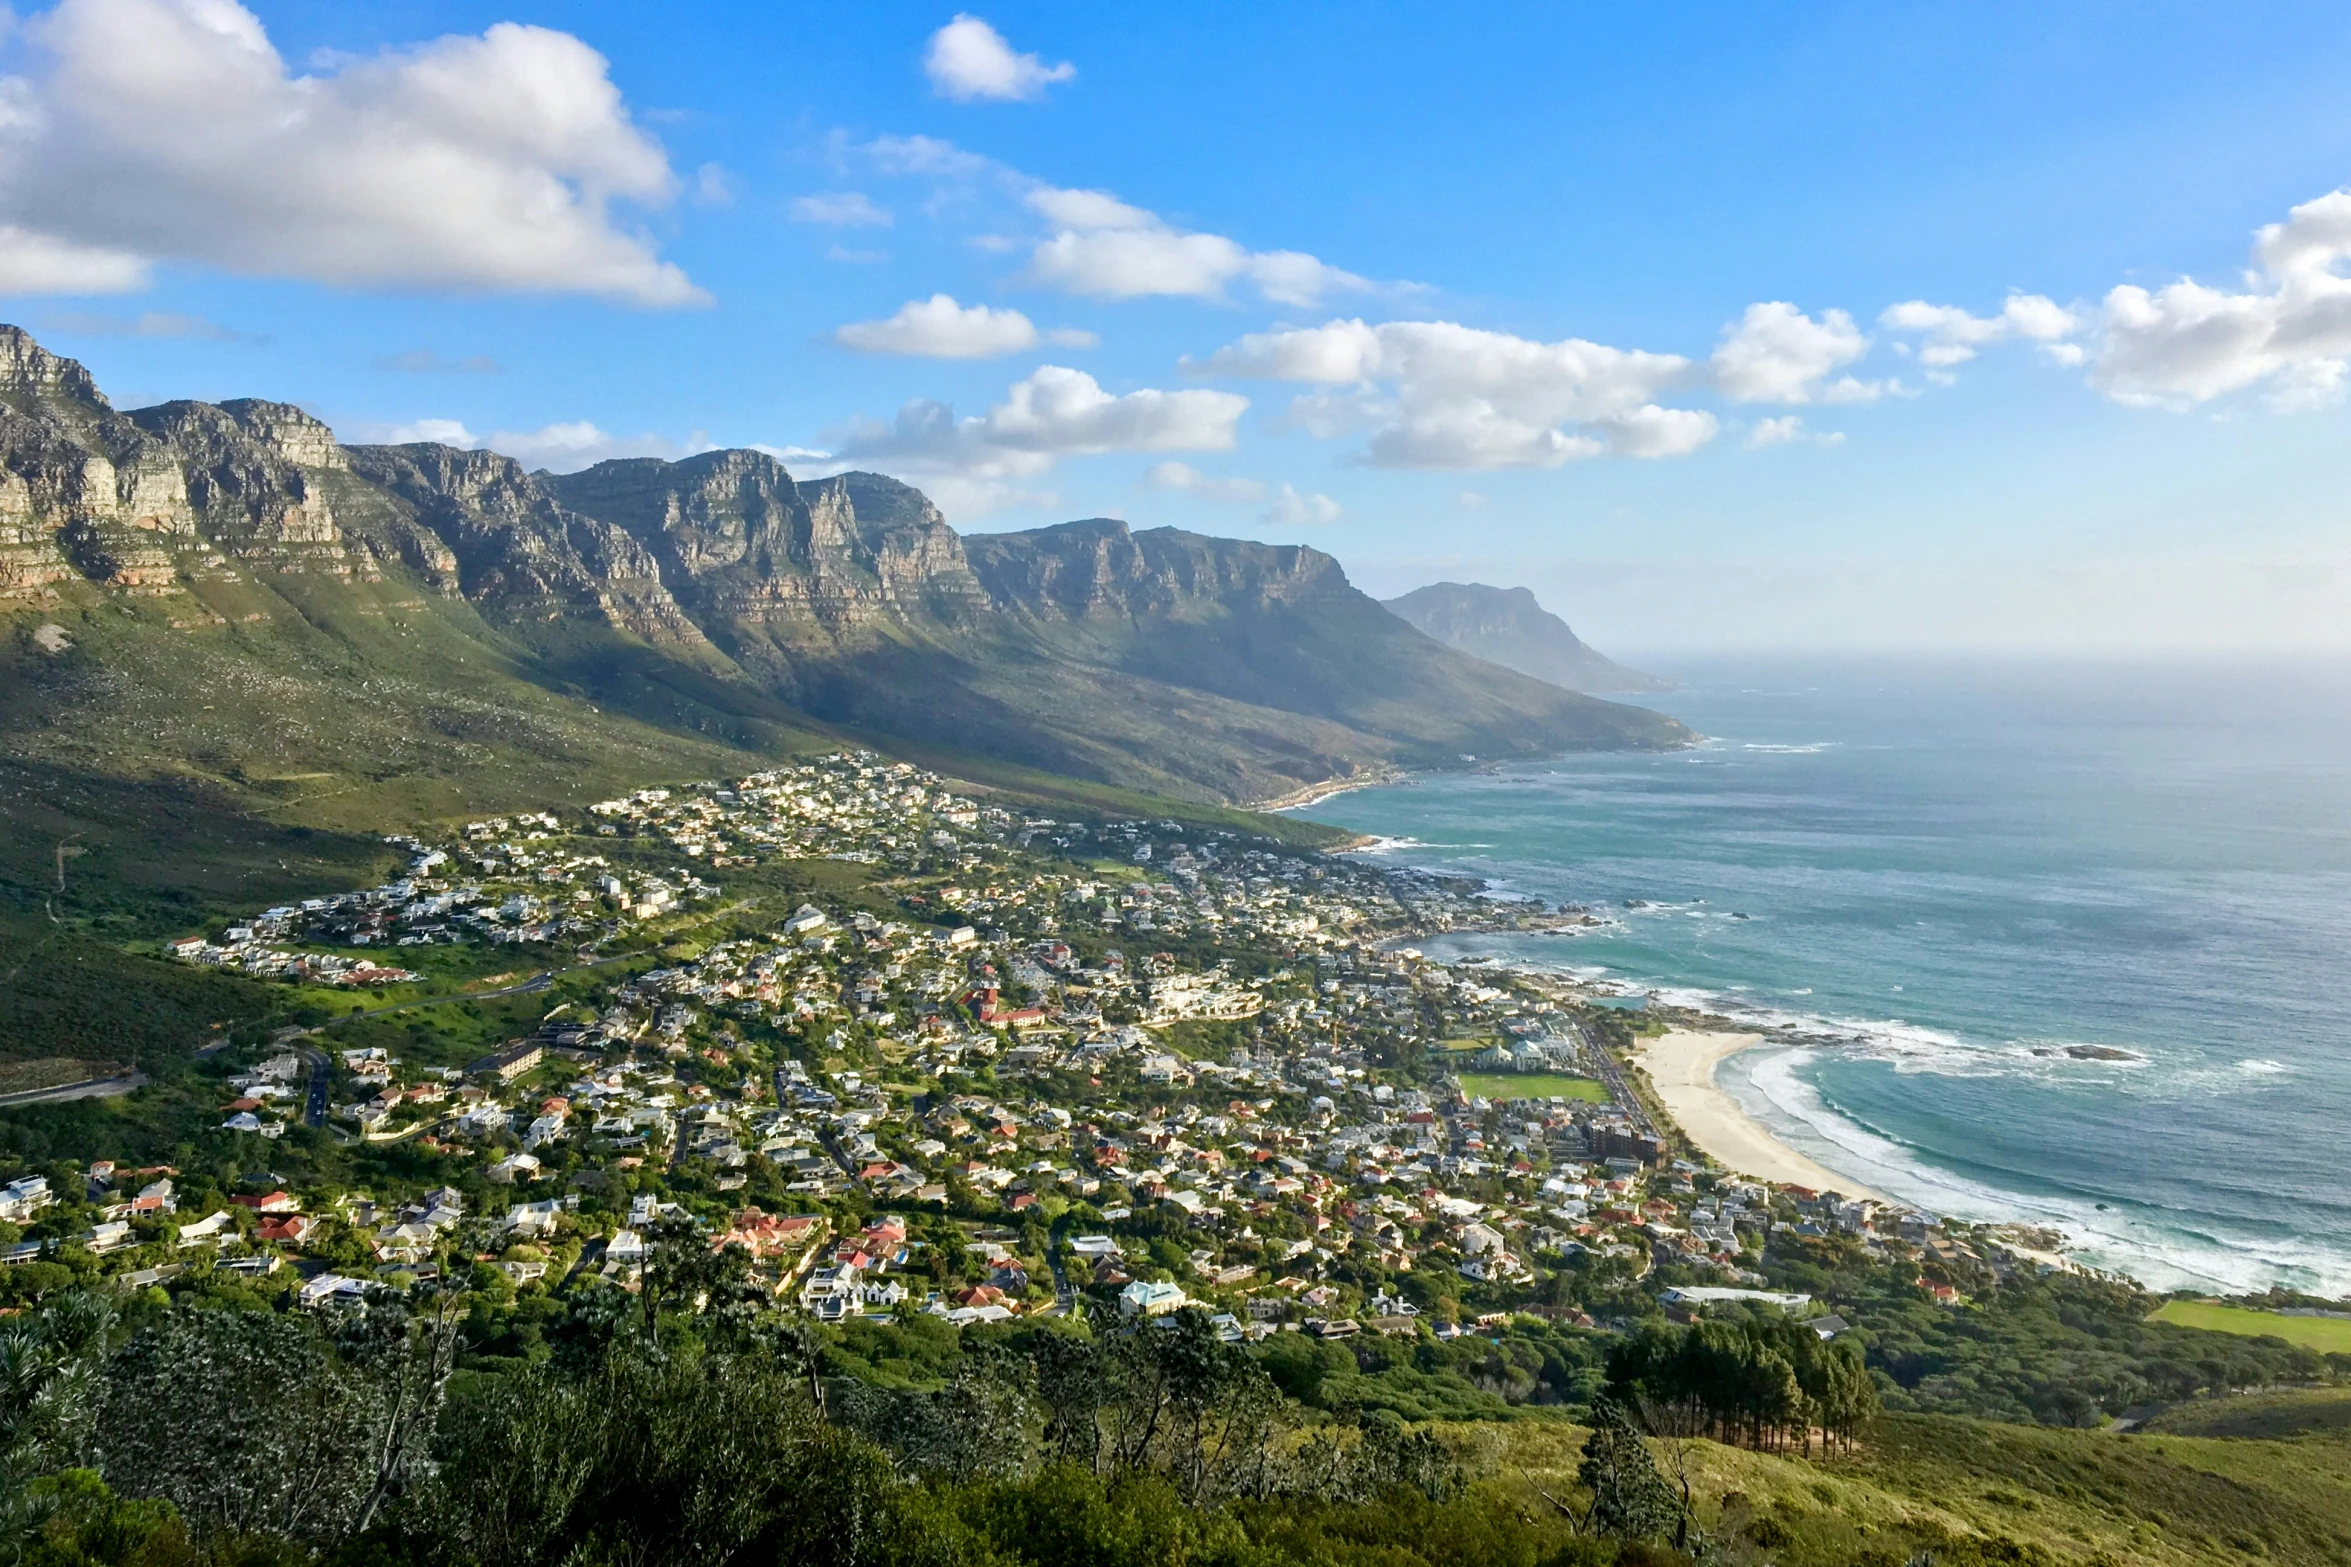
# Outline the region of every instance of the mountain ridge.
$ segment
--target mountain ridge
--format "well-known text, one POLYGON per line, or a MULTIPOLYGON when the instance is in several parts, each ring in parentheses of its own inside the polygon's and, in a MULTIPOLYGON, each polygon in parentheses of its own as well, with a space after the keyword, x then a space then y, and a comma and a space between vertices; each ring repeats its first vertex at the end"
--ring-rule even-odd
MULTIPOLYGON (((0 609, 14 618, 123 611, 84 651, 122 659, 116 678, 172 687, 169 651, 133 649, 138 635, 213 639, 189 658, 235 686, 285 678, 289 660, 340 670, 308 696, 326 731, 332 682, 411 684, 401 650, 433 643, 442 670, 480 666, 563 702, 590 702, 676 732, 754 748, 816 728, 967 751, 1107 784, 1199 801, 1256 802, 1399 769, 1584 748, 1677 746, 1689 734, 1661 715, 1570 694, 1442 647, 1378 607, 1327 553, 1094 519, 1011 533, 960 535, 919 490, 874 473, 801 480, 765 452, 718 450, 682 460, 620 459, 567 475, 527 472, 511 457, 429 443, 348 447, 300 407, 256 398, 116 411, 85 368, 0 327, 0 609)), ((91 748, 105 712, 39 711, 34 730, 91 748)))
POLYGON ((1528 588, 1439 582, 1382 603, 1384 607, 1444 644, 1535 678, 1582 693, 1645 693, 1671 689, 1670 683, 1615 662, 1586 645, 1560 617, 1544 609, 1528 588))

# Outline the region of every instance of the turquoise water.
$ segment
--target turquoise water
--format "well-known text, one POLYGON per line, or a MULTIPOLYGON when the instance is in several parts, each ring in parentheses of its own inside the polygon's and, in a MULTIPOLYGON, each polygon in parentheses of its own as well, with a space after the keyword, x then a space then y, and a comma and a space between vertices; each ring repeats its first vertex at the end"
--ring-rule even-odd
POLYGON ((1482 875, 1505 893, 1605 907, 1610 924, 1588 935, 1449 938, 1432 955, 1482 953, 1576 971, 1807 1031, 1808 1042, 1748 1051, 1724 1066, 1721 1083, 1782 1138, 1839 1172, 1940 1213, 2054 1224, 2095 1264, 2125 1270, 2159 1287, 2351 1289, 2351 666, 1900 665, 1882 661, 1666 668, 1683 688, 1652 702, 1711 738, 1687 754, 1589 756, 1422 779, 1321 801, 1309 815, 1383 838, 1374 858, 1482 875), (2129 1060, 2090 1060, 2064 1053, 2081 1044, 2129 1052, 2129 1060))

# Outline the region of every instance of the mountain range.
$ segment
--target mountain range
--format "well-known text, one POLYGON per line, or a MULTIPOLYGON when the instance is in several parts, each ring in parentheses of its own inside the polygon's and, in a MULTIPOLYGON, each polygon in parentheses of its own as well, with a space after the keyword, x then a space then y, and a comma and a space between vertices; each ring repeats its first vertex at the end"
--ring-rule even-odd
POLYGON ((1383 603, 1385 607, 1431 637, 1462 652, 1571 690, 1587 693, 1633 693, 1670 690, 1669 683, 1614 662, 1583 643, 1563 619, 1545 610, 1529 589, 1444 582, 1430 585, 1383 603))
POLYGON ((100 774, 173 773, 283 800, 324 794, 453 802, 545 780, 716 769, 733 758, 845 735, 941 757, 975 757, 1195 802, 1265 802, 1395 769, 1589 748, 1674 747, 1691 737, 1670 718, 1565 690, 1449 648, 1382 609, 1324 553, 1093 519, 1017 533, 959 535, 919 491, 875 473, 797 481, 776 458, 751 449, 607 462, 574 474, 532 473, 498 453, 430 444, 349 447, 297 406, 253 399, 114 410, 84 367, 0 326, 0 610, 10 628, 0 698, 7 759, 100 774))

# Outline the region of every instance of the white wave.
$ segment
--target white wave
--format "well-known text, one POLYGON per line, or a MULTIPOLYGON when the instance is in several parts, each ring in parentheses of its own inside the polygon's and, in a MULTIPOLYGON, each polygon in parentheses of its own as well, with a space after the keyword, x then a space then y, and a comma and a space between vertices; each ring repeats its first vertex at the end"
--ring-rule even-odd
POLYGON ((2288 1064, 2268 1059, 2247 1059, 2236 1062, 2237 1071, 2255 1075, 2275 1075, 2289 1073, 2293 1070, 2288 1064))
POLYGON ((1358 846, 1348 852, 1355 855, 1378 855, 1398 853, 1432 847, 1425 842, 1406 836, 1377 836, 1370 843, 1358 846))
POLYGON ((1842 747, 1840 742, 1821 741, 1801 744, 1748 742, 1743 744, 1742 749, 1751 752, 1770 754, 1803 755, 1816 754, 1842 747))
POLYGON ((1974 1222, 2026 1222, 2055 1229, 2067 1238, 2070 1253, 2089 1266, 2131 1274, 2153 1289, 2196 1288, 2243 1294, 2279 1284, 2331 1294, 2351 1290, 2351 1255, 2298 1239, 2208 1233, 2190 1216, 2142 1206, 2100 1206, 2092 1199, 2023 1192, 1988 1183, 1933 1165, 1908 1145, 1863 1126, 1831 1106, 1801 1071, 1820 1051, 1798 1046, 1752 1051, 1731 1059, 1742 1070, 1725 1072, 1723 1086, 1775 1135, 1829 1168, 1937 1215, 1974 1222))

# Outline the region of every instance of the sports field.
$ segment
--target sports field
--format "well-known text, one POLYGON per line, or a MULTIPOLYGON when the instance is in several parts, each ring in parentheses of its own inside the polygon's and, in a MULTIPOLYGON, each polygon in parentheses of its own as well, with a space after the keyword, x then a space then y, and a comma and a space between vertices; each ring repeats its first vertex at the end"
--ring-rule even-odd
POLYGON ((1461 1075, 1459 1079, 1464 1093, 1492 1100, 1566 1098, 1598 1103, 1607 1101, 1610 1096, 1604 1085, 1592 1079, 1554 1074, 1487 1073, 1461 1075))
POLYGON ((2320 1352, 2351 1354, 2351 1319, 2324 1317, 2301 1317, 2205 1302, 2176 1300, 2167 1303, 2154 1314, 2152 1320, 2183 1326, 2248 1336, 2273 1336, 2320 1352))

